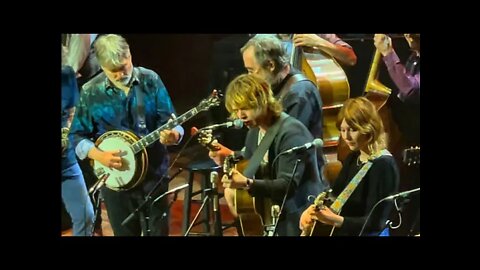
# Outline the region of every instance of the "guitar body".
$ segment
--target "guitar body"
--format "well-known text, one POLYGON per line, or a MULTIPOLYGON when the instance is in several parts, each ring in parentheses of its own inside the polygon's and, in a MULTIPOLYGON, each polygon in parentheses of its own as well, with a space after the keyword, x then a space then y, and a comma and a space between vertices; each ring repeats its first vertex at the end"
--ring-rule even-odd
POLYGON ((103 165, 94 159, 92 166, 95 172, 100 170, 110 175, 105 183, 106 187, 116 191, 128 190, 137 186, 142 183, 145 177, 148 165, 148 156, 145 148, 136 154, 135 154, 130 146, 140 139, 134 133, 127 131, 108 131, 98 138, 95 144, 102 151, 122 150, 122 167, 118 169, 112 169, 103 165))
POLYGON ((263 200, 257 199, 251 196, 246 190, 240 189, 235 189, 235 206, 239 219, 240 226, 242 235, 247 236, 264 236, 264 223, 263 212, 264 214, 263 200))
MULTIPOLYGON (((264 198, 256 198, 251 196, 246 190, 240 189, 234 189, 234 203, 236 212, 237 212, 242 235, 247 236, 265 236, 265 226, 271 225, 272 219, 270 210, 272 206, 271 200, 264 198)), ((227 175, 234 166, 240 173, 244 171, 248 164, 248 160, 237 160, 232 156, 225 158, 224 171, 227 175)))

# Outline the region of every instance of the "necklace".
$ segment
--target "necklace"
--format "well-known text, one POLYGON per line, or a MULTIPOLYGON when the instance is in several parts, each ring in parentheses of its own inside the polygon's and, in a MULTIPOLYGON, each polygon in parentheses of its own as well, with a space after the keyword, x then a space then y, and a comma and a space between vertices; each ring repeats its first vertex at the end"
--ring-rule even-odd
POLYGON ((357 159, 357 163, 356 161, 358 167, 360 167, 364 162, 363 163, 360 159, 360 154, 357 159))

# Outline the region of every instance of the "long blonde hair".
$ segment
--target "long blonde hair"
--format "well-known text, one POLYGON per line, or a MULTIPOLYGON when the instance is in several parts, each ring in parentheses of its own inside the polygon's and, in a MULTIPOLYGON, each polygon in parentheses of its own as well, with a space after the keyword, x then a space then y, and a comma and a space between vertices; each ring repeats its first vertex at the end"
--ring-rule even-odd
POLYGON ((382 120, 374 104, 364 97, 359 97, 346 100, 337 117, 337 128, 339 129, 344 118, 346 122, 352 129, 360 131, 359 132, 367 137, 369 151, 371 156, 378 156, 381 150, 385 149, 387 146, 387 140, 382 120))
POLYGON ((233 108, 252 109, 265 109, 271 112, 275 117, 279 117, 283 109, 281 104, 274 97, 269 84, 264 80, 253 75, 244 74, 236 77, 228 84, 226 92, 225 104, 226 108, 231 115, 231 118, 237 118, 236 113, 233 108))

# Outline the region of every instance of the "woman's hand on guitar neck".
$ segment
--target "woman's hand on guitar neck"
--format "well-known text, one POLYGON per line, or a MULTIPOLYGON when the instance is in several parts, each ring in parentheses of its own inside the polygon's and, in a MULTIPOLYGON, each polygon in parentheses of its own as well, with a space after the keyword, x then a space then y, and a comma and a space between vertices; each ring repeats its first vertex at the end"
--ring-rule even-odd
POLYGON ((324 206, 317 210, 315 205, 312 205, 306 209, 302 214, 300 220, 299 228, 304 232, 308 232, 311 228, 315 220, 325 224, 330 225, 337 227, 341 227, 343 223, 344 219, 343 217, 332 212, 330 208, 324 206))
POLYGON ((330 208, 326 207, 322 207, 317 211, 312 212, 314 213, 310 213, 310 217, 314 220, 317 220, 325 224, 337 227, 341 227, 343 223, 344 220, 343 216, 338 215, 333 212, 330 208))
POLYGON ((300 219, 299 228, 303 231, 307 231, 311 229, 311 227, 313 224, 312 213, 314 216, 315 211, 315 207, 316 206, 312 205, 306 209, 302 214, 300 219))

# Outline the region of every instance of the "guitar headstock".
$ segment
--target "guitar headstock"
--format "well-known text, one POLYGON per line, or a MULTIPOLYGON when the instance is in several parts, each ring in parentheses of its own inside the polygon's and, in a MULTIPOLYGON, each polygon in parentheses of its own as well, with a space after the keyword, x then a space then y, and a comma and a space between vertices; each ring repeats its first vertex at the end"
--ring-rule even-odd
POLYGON ((221 101, 220 97, 222 96, 220 92, 221 91, 213 90, 211 95, 207 98, 201 101, 199 105, 197 107, 198 111, 206 111, 210 109, 212 107, 219 106, 221 102, 221 101))
POLYGON ((211 151, 218 151, 222 148, 219 147, 214 144, 218 143, 217 139, 214 137, 211 129, 204 129, 206 130, 199 129, 195 127, 191 127, 191 136, 197 136, 197 141, 206 148, 211 151))
POLYGON ((332 191, 332 189, 330 189, 325 191, 324 191, 319 194, 315 199, 313 204, 314 204, 316 209, 319 210, 323 208, 326 203, 326 202, 330 200, 330 194, 332 191))
POLYGON ((403 150, 403 162, 408 166, 420 164, 420 147, 416 146, 417 147, 411 147, 408 149, 403 150))
POLYGON ((223 169, 224 173, 230 176, 231 174, 232 169, 235 168, 236 164, 242 160, 242 158, 240 157, 235 156, 235 154, 232 154, 224 158, 223 169))

